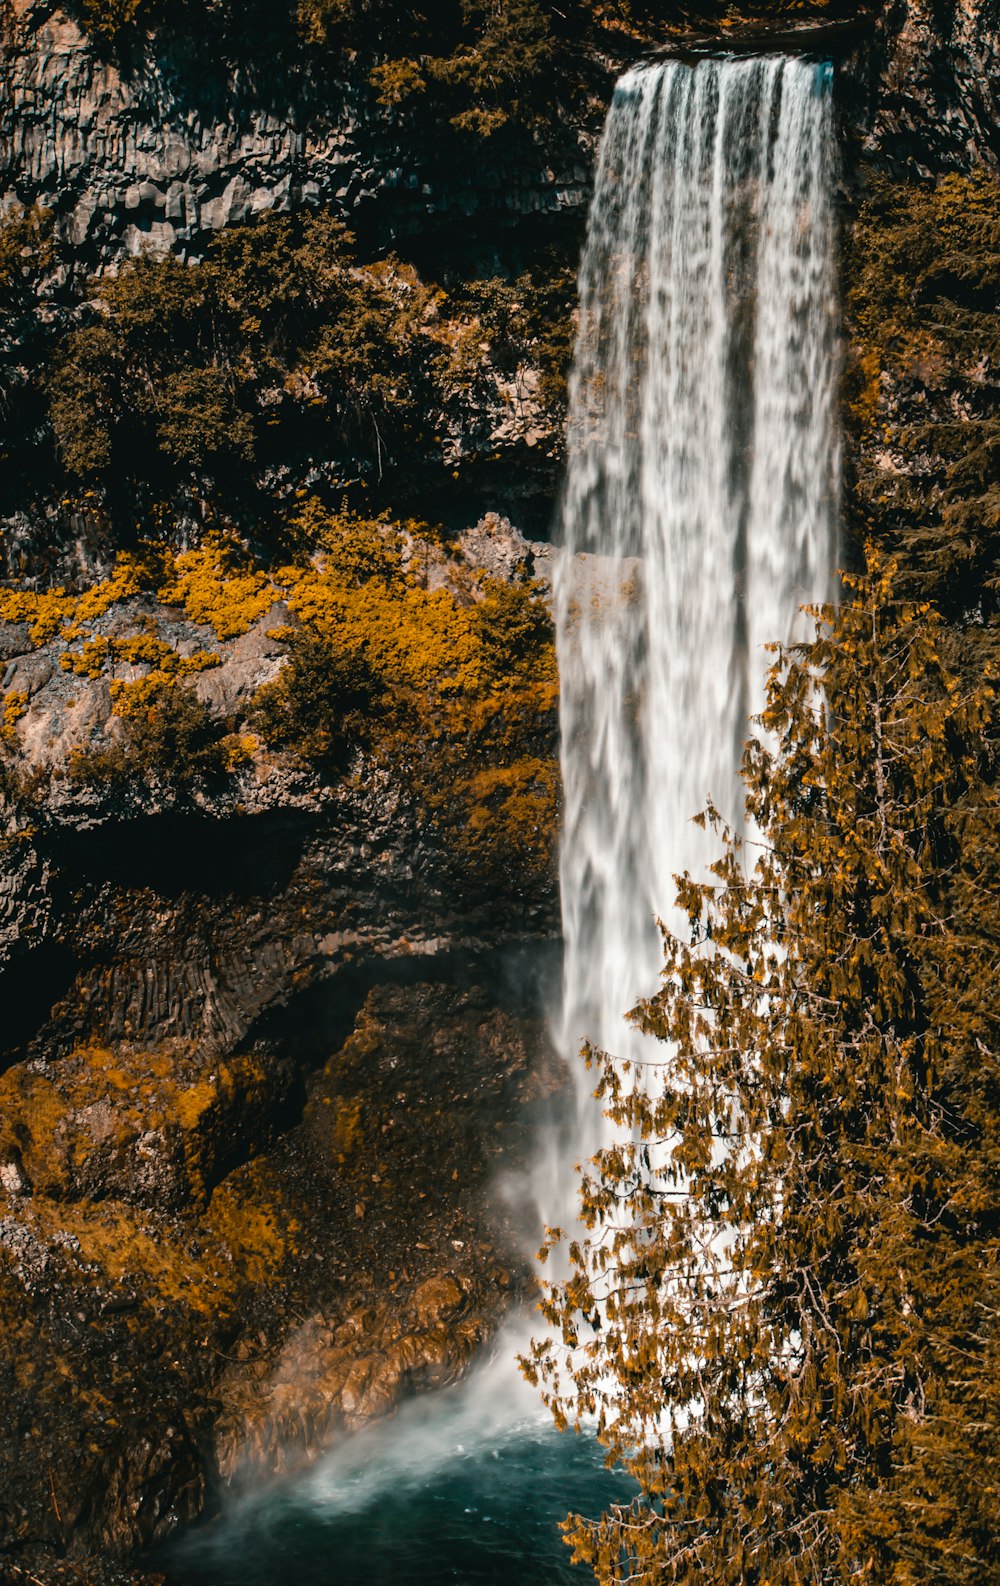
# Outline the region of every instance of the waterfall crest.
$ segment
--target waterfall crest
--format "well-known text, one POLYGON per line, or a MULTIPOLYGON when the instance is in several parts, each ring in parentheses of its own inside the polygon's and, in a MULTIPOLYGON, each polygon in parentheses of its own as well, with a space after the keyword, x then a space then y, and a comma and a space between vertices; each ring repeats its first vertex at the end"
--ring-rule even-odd
MULTIPOLYGON (((643 1039, 623 1022, 626 1011, 656 988, 662 953, 655 920, 671 918, 676 872, 702 872, 712 845, 691 819, 710 799, 738 829, 743 815, 739 763, 751 716, 762 705, 767 642, 795 637, 802 602, 826 598, 832 589, 838 464, 835 421, 836 345, 831 68, 797 59, 769 58, 641 65, 619 81, 606 125, 580 278, 580 327, 571 387, 569 462, 555 600, 561 687, 562 766, 565 806, 561 861, 565 962, 560 1045, 588 1091, 576 1054, 585 1038, 621 1057, 638 1056, 643 1039)), ((574 1149, 588 1156, 601 1141, 595 1107, 587 1096, 574 1149)))

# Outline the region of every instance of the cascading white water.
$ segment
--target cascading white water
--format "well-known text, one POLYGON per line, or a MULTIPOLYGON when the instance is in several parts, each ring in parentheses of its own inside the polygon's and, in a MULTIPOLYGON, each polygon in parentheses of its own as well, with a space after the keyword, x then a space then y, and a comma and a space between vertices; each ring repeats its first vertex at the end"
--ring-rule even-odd
MULTIPOLYGON (((607 121, 580 280, 580 329, 572 381, 568 471, 556 592, 565 809, 561 870, 565 952, 561 1046, 580 1078, 581 1106, 574 1155, 591 1155, 602 1125, 576 1054, 585 1038, 620 1057, 639 1056, 643 1039, 623 1019, 639 997, 655 991, 662 952, 655 920, 671 918, 677 872, 702 873, 713 846, 691 819, 709 800, 738 828, 743 805, 738 769, 751 714, 762 706, 767 642, 795 637, 801 603, 829 595, 834 567, 837 463, 835 419, 836 346, 831 69, 799 59, 770 57, 643 65, 619 81, 607 121)), ((563 1165, 560 1182, 541 1197, 566 1218, 573 1184, 563 1165)))

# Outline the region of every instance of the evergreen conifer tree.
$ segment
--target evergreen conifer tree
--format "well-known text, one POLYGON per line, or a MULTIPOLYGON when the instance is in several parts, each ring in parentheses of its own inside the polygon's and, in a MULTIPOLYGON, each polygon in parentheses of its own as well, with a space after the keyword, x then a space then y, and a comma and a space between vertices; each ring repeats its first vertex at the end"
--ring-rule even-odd
POLYGON ((679 881, 690 939, 666 931, 663 985, 632 1017, 665 1045, 657 1073, 588 1052, 622 1143, 601 1153, 583 1178, 584 1235, 570 1245, 570 1276, 549 1286, 543 1308, 554 1332, 527 1364, 562 1423, 596 1412, 608 1450, 637 1476, 642 1495, 595 1521, 568 1521, 570 1538, 601 1581, 783 1586, 856 1580, 905 1586, 1000 1582, 1000 1393, 997 1266, 1000 1247, 1000 1070, 996 981, 1000 950, 1000 841, 993 773, 996 700, 988 677, 962 683, 947 663, 949 630, 931 608, 895 598, 893 566, 871 559, 867 575, 849 579, 841 608, 818 612, 815 641, 778 654, 770 676, 763 741, 750 742, 743 765, 752 840, 727 831, 709 810, 723 849, 710 882, 679 881))

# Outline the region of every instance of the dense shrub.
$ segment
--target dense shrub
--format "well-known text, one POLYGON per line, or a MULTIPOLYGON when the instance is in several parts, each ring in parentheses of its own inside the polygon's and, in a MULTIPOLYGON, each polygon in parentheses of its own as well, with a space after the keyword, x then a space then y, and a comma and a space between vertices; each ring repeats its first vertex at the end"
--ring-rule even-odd
POLYGON ((139 782, 160 783, 182 797, 222 776, 227 768, 224 727, 188 687, 156 676, 127 686, 118 693, 115 710, 122 723, 121 737, 104 746, 76 753, 70 769, 75 780, 93 785, 119 787, 139 782))
POLYGON ((1000 333, 995 309, 1000 289, 1000 183, 984 172, 968 177, 949 175, 935 185, 873 179, 853 233, 847 274, 855 344, 851 391, 853 416, 868 454, 884 459, 861 476, 864 516, 874 517, 881 537, 900 548, 920 592, 938 600, 953 614, 977 613, 987 622, 1000 611, 996 566, 1000 545, 1000 333))
MULTIPOLYGON (((409 0, 248 0, 182 0, 72 0, 84 25, 100 38, 114 43, 138 30, 162 27, 203 35, 209 30, 233 44, 240 34, 284 37, 307 48, 390 58, 428 58, 436 62, 442 80, 477 87, 489 104, 502 84, 514 89, 552 69, 554 46, 571 43, 603 27, 647 30, 675 26, 768 21, 798 13, 854 16, 858 7, 849 0, 784 0, 780 7, 766 0, 578 0, 561 0, 556 6, 541 0, 440 0, 432 7, 409 0)), ((988 14, 993 0, 987 0, 982 9, 988 14)))
POLYGON ((16 208, 8 212, 0 223, 0 315, 4 323, 33 304, 39 281, 55 262, 52 213, 38 205, 28 210, 16 208))
POLYGON ((452 127, 485 138, 509 124, 531 124, 550 103, 556 55, 549 14, 533 0, 463 0, 462 11, 469 33, 449 56, 433 60, 432 75, 445 94, 456 101, 449 108, 452 127))
POLYGON ((362 585, 373 579, 387 585, 400 585, 403 577, 401 557, 402 541, 399 529, 388 521, 367 519, 343 507, 338 511, 331 511, 313 496, 292 516, 290 539, 310 553, 320 552, 337 578, 347 585, 362 585))
POLYGON ((575 328, 570 306, 575 302, 576 286, 575 272, 555 254, 544 255, 534 269, 509 282, 495 277, 471 282, 455 295, 455 307, 477 325, 489 345, 489 368, 509 376, 524 365, 529 348, 531 365, 540 372, 540 395, 547 406, 560 413, 566 402, 568 373, 572 359, 575 328))
MULTIPOLYGON (((295 410, 322 407, 345 442, 371 448, 385 393, 412 370, 398 368, 399 335, 392 335, 396 304, 389 284, 364 272, 355 278, 349 240, 341 224, 326 215, 311 218, 300 231, 289 220, 272 217, 256 228, 222 233, 206 263, 190 269, 173 258, 140 257, 113 278, 95 283, 91 321, 69 335, 59 352, 52 382, 52 422, 66 465, 81 477, 156 488, 176 477, 206 472, 238 488, 240 468, 254 459, 263 462, 277 450, 275 432, 295 410), (388 334, 367 378, 359 373, 359 359, 375 349, 364 328, 382 317, 388 334)), ((409 344, 404 351, 414 357, 420 349, 409 344)))
POLYGON ((340 650, 328 636, 305 628, 293 632, 288 645, 288 661, 275 680, 258 690, 249 719, 251 727, 268 743, 279 748, 289 747, 319 769, 329 772, 343 765, 352 747, 369 739, 380 690, 362 653, 340 650))
POLYGON ((535 681, 551 675, 549 655, 554 639, 552 619, 544 602, 524 586, 490 580, 483 600, 473 610, 474 630, 485 654, 490 674, 498 679, 535 681))
POLYGON ((63 463, 70 474, 108 501, 123 525, 152 516, 157 506, 187 491, 224 519, 270 488, 275 469, 308 472, 320 458, 333 480, 378 479, 402 462, 443 460, 442 431, 461 426, 463 410, 501 408, 498 382, 529 366, 537 371, 535 402, 557 435, 570 348, 573 278, 553 260, 537 276, 485 281, 449 294, 422 281, 413 268, 392 257, 364 262, 341 220, 325 211, 298 219, 270 215, 255 225, 221 232, 204 263, 189 267, 172 258, 138 257, 113 277, 95 281, 84 321, 66 335, 55 354, 50 383, 51 421, 63 463))
POLYGON ((432 9, 394 0, 255 0, 249 10, 230 0, 196 4, 189 0, 76 0, 81 21, 98 39, 118 48, 141 32, 159 28, 199 34, 212 33, 232 50, 244 51, 284 38, 290 56, 299 48, 357 58, 367 67, 383 105, 395 105, 419 95, 431 120, 484 138, 509 125, 528 124, 551 110, 553 77, 566 77, 566 62, 558 62, 553 22, 579 32, 591 8, 568 1, 555 14, 538 0, 442 0, 432 9))
MULTIPOLYGON (((90 31, 107 42, 121 42, 138 30, 162 27, 203 34, 209 30, 232 40, 241 32, 284 35, 291 49, 298 42, 313 50, 349 53, 365 60, 399 61, 416 56, 430 65, 423 87, 433 82, 472 108, 484 107, 487 117, 505 121, 520 112, 519 91, 540 87, 542 78, 553 66, 553 21, 580 29, 591 8, 566 0, 556 15, 538 0, 441 0, 432 9, 398 0, 272 0, 269 5, 252 4, 249 11, 232 0, 76 0, 81 20, 90 31)), ((474 131, 489 133, 498 121, 469 122, 474 131)))

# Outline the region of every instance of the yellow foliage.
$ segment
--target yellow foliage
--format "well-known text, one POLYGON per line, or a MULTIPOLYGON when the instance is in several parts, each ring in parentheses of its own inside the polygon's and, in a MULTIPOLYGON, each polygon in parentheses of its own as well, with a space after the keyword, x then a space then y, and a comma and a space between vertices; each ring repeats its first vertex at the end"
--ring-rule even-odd
POLYGON ((505 850, 527 860, 547 858, 557 814, 558 772, 554 761, 527 757, 507 766, 490 767, 474 774, 463 789, 468 803, 468 835, 473 844, 483 835, 491 845, 500 839, 505 850))
POLYGON ((40 1075, 18 1064, 0 1078, 0 1142, 20 1157, 36 1189, 42 1194, 76 1199, 95 1152, 113 1152, 127 1158, 138 1136, 150 1133, 177 1136, 190 1191, 197 1200, 205 1195, 210 1180, 218 1116, 239 1101, 267 1095, 267 1074, 251 1056, 217 1061, 207 1079, 183 1045, 168 1045, 160 1050, 111 1049, 94 1044, 68 1056, 53 1075, 40 1075))
POLYGON ((66 1247, 66 1235, 79 1242, 78 1261, 112 1285, 136 1285, 153 1311, 171 1304, 213 1320, 237 1310, 249 1288, 273 1281, 275 1270, 293 1250, 296 1221, 276 1203, 267 1169, 252 1161, 230 1172, 209 1198, 204 1180, 224 1129, 219 1127, 218 1109, 264 1102, 269 1082, 265 1067, 251 1056, 212 1061, 210 1073, 193 1048, 178 1040, 156 1048, 87 1046, 69 1054, 46 1076, 18 1064, 0 1077, 0 1148, 24 1165, 34 1189, 18 1208, 18 1217, 41 1243, 66 1247), (162 1217, 157 1210, 101 1195, 93 1200, 79 1193, 95 1151, 124 1164, 131 1159, 136 1137, 151 1134, 178 1143, 194 1198, 194 1216, 162 1217))
POLYGON ((363 1144, 364 1134, 361 1096, 349 1098, 337 1098, 334 1104, 335 1110, 332 1128, 332 1145, 340 1165, 346 1165, 359 1155, 363 1144))
POLYGON ((75 599, 60 588, 39 593, 33 591, 0 589, 0 619, 8 622, 28 624, 32 645, 42 646, 56 635, 75 610, 75 599))
POLYGON ((859 350, 847 393, 847 406, 848 412, 858 432, 866 436, 874 427, 879 413, 881 358, 877 350, 870 347, 859 350))
POLYGON ((3 698, 3 704, 2 725, 0 725, 0 741, 13 741, 17 724, 26 712, 28 703, 28 694, 21 690, 13 690, 6 693, 3 698))
POLYGON ((294 1223, 279 1213, 269 1199, 267 1181, 258 1182, 260 1176, 256 1164, 251 1164, 242 1175, 233 1175, 218 1186, 206 1214, 206 1223, 210 1234, 222 1243, 239 1274, 250 1283, 267 1283, 286 1253, 286 1235, 294 1232, 294 1223))
POLYGON ((220 640, 234 638, 247 632, 270 608, 279 597, 270 577, 263 571, 240 569, 234 565, 234 549, 222 539, 214 536, 197 549, 177 554, 165 583, 156 591, 164 604, 181 606, 192 621, 210 626, 220 640))
POLYGON ((164 678, 155 672, 134 681, 113 680, 110 685, 113 714, 125 719, 135 719, 156 705, 161 695, 164 684, 164 678))
POLYGON ((120 554, 116 563, 115 571, 110 579, 94 586, 77 597, 70 630, 64 630, 67 637, 75 637, 84 624, 95 620, 106 613, 112 606, 141 593, 142 585, 142 570, 139 563, 127 554, 120 554))
POLYGON ((222 746, 225 756, 225 769, 230 772, 234 772, 252 763, 259 746, 259 739, 253 733, 233 733, 225 736, 222 741, 222 746))
POLYGON ((201 651, 184 658, 165 641, 150 632, 122 639, 96 638, 86 641, 81 650, 65 652, 60 658, 60 667, 77 676, 95 679, 100 676, 107 665, 150 666, 161 680, 186 678, 220 665, 221 657, 213 652, 201 651))
POLYGON ((386 106, 397 107, 413 96, 425 92, 427 85, 426 80, 418 61, 403 58, 386 60, 373 67, 370 76, 371 85, 376 89, 376 96, 379 103, 386 106))
POLYGON ((32 644, 39 648, 58 635, 71 640, 80 637, 85 623, 104 615, 114 605, 139 593, 141 588, 141 570, 134 558, 121 553, 112 576, 78 595, 69 594, 61 587, 41 592, 0 588, 0 620, 28 624, 32 644))
POLYGON ((371 580, 359 587, 345 584, 328 562, 316 567, 286 570, 288 604, 303 623, 322 632, 344 650, 363 652, 373 672, 390 684, 446 694, 479 689, 486 682, 480 645, 476 641, 471 610, 460 608, 450 591, 386 586, 371 580))
POLYGON ((64 1203, 35 1193, 22 1217, 42 1238, 71 1236, 79 1241, 81 1262, 99 1268, 115 1286, 133 1278, 158 1302, 179 1304, 209 1318, 231 1309, 235 1296, 237 1275, 230 1263, 209 1251, 198 1252, 190 1248, 190 1237, 181 1224, 151 1227, 149 1213, 116 1201, 64 1203))

